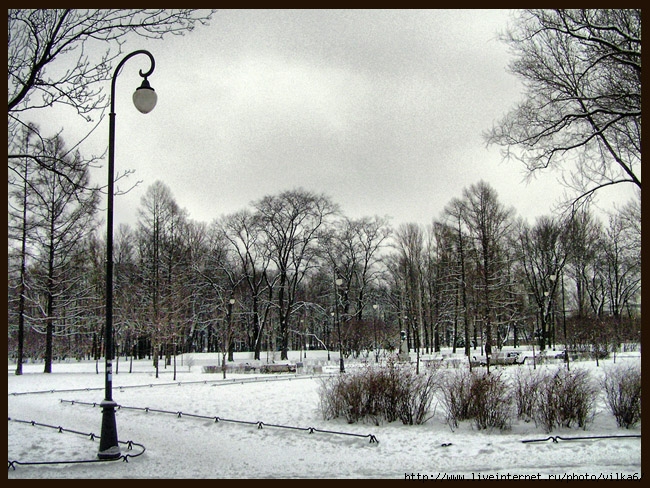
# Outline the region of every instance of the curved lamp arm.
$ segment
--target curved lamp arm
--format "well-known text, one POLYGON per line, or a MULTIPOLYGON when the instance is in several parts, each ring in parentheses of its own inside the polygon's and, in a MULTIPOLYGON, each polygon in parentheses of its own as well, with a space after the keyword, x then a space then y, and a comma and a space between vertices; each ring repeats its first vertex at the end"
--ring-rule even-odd
POLYGON ((152 74, 155 68, 155 61, 153 56, 148 50, 137 50, 125 56, 116 67, 112 80, 111 89, 111 114, 114 114, 115 86, 117 77, 122 67, 126 61, 135 56, 143 53, 149 57, 151 65, 149 70, 145 73, 141 70, 139 70, 139 74, 143 79, 143 84, 140 88, 148 88, 154 91, 149 85, 147 78, 152 74))

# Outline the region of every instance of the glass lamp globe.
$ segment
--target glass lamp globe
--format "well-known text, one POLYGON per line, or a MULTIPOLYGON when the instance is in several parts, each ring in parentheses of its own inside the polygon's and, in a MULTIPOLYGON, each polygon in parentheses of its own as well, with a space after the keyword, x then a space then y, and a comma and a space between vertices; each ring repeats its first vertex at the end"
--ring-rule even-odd
POLYGON ((137 88, 133 95, 133 102, 135 106, 141 113, 146 114, 153 110, 157 102, 157 95, 153 88, 150 85, 147 79, 144 79, 141 86, 137 88))

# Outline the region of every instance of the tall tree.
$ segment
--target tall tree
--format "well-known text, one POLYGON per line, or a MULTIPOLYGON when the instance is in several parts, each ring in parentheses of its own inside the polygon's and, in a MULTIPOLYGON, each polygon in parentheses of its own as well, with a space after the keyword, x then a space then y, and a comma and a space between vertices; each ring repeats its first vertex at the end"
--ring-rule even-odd
POLYGON ((151 336, 155 368, 158 375, 158 359, 163 346, 168 338, 172 336, 170 328, 175 315, 178 301, 175 296, 176 286, 174 282, 174 274, 176 266, 180 265, 177 255, 184 211, 180 210, 168 186, 158 179, 147 190, 141 201, 141 206, 138 210, 139 217, 137 230, 142 277, 144 292, 142 313, 144 322, 151 336))
POLYGON ((296 189, 264 197, 253 205, 259 214, 266 237, 270 258, 277 269, 278 275, 277 309, 279 318, 281 346, 281 359, 288 359, 288 339, 289 323, 296 300, 299 284, 315 263, 316 258, 315 245, 319 231, 329 218, 337 212, 337 207, 328 197, 300 189, 296 189))
POLYGON ((250 329, 250 337, 249 346, 254 352, 254 359, 259 360, 260 358, 262 339, 270 309, 270 305, 268 301, 264 304, 263 295, 268 286, 268 279, 267 272, 269 264, 269 253, 264 252, 264 234, 261 229, 259 217, 248 210, 244 210, 231 215, 223 219, 220 225, 225 239, 230 243, 244 279, 247 290, 251 300, 250 329))
MULTIPOLYGON (((40 168, 39 175, 31 182, 34 193, 34 220, 37 226, 35 236, 39 250, 39 259, 43 275, 40 289, 45 297, 42 311, 45 324, 46 343, 44 372, 51 373, 54 329, 58 318, 56 313, 57 299, 66 296, 66 290, 72 288, 78 276, 70 275, 65 272, 75 249, 85 236, 93 230, 93 222, 99 199, 99 192, 84 190, 89 187, 89 174, 87 165, 76 152, 73 158, 60 156, 67 153, 62 140, 57 137, 46 141, 46 145, 40 149, 43 153, 55 155, 56 166, 61 167, 68 177, 63 179, 55 172, 40 168)), ((61 307, 62 311, 69 313, 65 307, 61 307)))
POLYGON ((477 290, 480 290, 481 306, 480 318, 485 332, 485 343, 486 355, 489 356, 493 345, 492 324, 496 316, 495 290, 503 285, 503 272, 506 268, 504 257, 503 247, 512 223, 513 209, 507 209, 499 202, 497 192, 483 180, 478 183, 470 186, 463 191, 463 199, 466 210, 463 214, 463 218, 472 238, 477 255, 476 265, 480 281, 477 285, 477 290))
POLYGON ((427 247, 425 263, 425 281, 427 292, 426 321, 431 329, 428 336, 432 338, 432 351, 439 351, 441 346, 440 326, 444 326, 444 338, 447 342, 451 341, 453 351, 455 354, 458 341, 458 327, 459 315, 465 311, 461 307, 462 289, 459 280, 459 268, 454 246, 456 236, 453 227, 435 221, 428 229, 427 247))
POLYGON ((377 216, 372 217, 365 217, 355 220, 349 221, 354 244, 350 249, 355 249, 358 255, 355 273, 358 291, 357 296, 357 320, 362 321, 362 313, 365 308, 367 292, 370 285, 378 271, 377 265, 381 256, 381 252, 387 240, 392 233, 392 229, 389 225, 388 219, 377 216))
POLYGON ((513 26, 502 38, 514 52, 515 58, 510 65, 510 70, 524 81, 525 99, 501 119, 485 136, 488 143, 501 145, 505 157, 519 159, 531 175, 548 167, 561 170, 566 185, 574 190, 573 203, 590 196, 602 187, 622 183, 631 183, 641 188, 641 9, 589 9, 561 10, 518 10, 513 26))
POLYGON ((641 257, 640 248, 636 246, 634 230, 629 228, 625 219, 618 214, 609 217, 609 224, 605 231, 603 248, 604 268, 606 275, 610 313, 616 321, 620 321, 622 313, 637 297, 641 287, 641 257))
POLYGON ((416 366, 419 373, 419 354, 423 343, 422 337, 425 331, 423 300, 423 268, 424 236, 423 229, 416 223, 406 223, 399 226, 395 235, 395 246, 397 250, 397 261, 401 276, 401 292, 404 307, 403 312, 406 316, 406 323, 410 325, 411 341, 417 356, 416 366))
MULTIPOLYGON (((14 258, 18 263, 18 309, 17 313, 18 319, 18 334, 16 375, 22 375, 24 335, 26 307, 26 294, 27 288, 26 283, 28 252, 28 239, 31 233, 30 228, 32 227, 29 210, 29 197, 31 192, 30 181, 34 167, 33 161, 26 157, 17 161, 9 178, 9 199, 8 203, 9 211, 9 224, 8 228, 9 240, 9 258, 14 258)), ((25 149, 25 154, 32 151, 28 148, 31 144, 32 127, 23 130, 21 144, 25 149)))
POLYGON ((578 319, 587 315, 589 310, 589 290, 593 288, 597 281, 595 277, 598 270, 597 259, 600 252, 603 231, 601 223, 587 208, 574 213, 568 223, 569 228, 567 234, 568 238, 569 254, 567 264, 567 274, 573 282, 575 287, 574 296, 575 303, 573 308, 578 319))
POLYGON ((465 216, 466 208, 465 204, 461 199, 455 198, 445 208, 443 214, 448 226, 453 229, 454 239, 454 251, 456 258, 456 269, 454 274, 456 283, 457 292, 460 296, 460 309, 463 316, 464 348, 466 357, 470 357, 470 330, 468 290, 469 282, 468 256, 469 250, 469 237, 464 228, 464 222, 468 221, 465 216))
POLYGON ((517 245, 520 265, 526 282, 526 288, 531 294, 538 308, 540 329, 538 334, 539 344, 542 351, 550 342, 549 334, 550 330, 551 304, 555 296, 563 269, 568 256, 568 250, 565 223, 551 217, 544 216, 537 219, 536 224, 532 227, 522 219, 519 223, 518 238, 517 245))

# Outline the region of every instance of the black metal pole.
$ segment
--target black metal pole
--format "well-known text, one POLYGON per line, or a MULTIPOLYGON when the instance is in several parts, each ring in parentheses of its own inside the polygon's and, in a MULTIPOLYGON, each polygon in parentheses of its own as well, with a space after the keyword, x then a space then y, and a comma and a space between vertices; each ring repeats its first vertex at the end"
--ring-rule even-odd
POLYGON ((335 313, 338 336, 339 356, 339 365, 340 373, 344 373, 345 369, 343 356, 341 331, 340 318, 338 307, 338 284, 335 279, 335 313))
POLYGON ((124 63, 133 56, 140 54, 146 54, 151 59, 151 68, 147 73, 139 72, 144 79, 151 74, 156 66, 153 56, 148 51, 140 50, 129 54, 119 63, 114 72, 111 85, 111 92, 109 122, 108 175, 106 261, 106 316, 105 339, 105 399, 99 404, 102 408, 102 418, 100 444, 97 458, 104 459, 115 459, 121 456, 118 440, 115 412, 116 404, 112 397, 112 369, 113 347, 113 210, 114 188, 114 157, 115 135, 115 112, 114 108, 116 79, 124 63))
POLYGON ((568 371, 569 369, 569 345, 567 336, 566 323, 565 295, 563 271, 561 277, 562 297, 563 319, 563 328, 565 347, 565 360, 568 371))

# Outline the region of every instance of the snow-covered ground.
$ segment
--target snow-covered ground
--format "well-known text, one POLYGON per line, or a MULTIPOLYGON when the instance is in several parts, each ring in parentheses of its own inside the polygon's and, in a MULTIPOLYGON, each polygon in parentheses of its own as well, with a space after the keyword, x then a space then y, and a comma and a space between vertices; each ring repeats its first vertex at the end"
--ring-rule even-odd
MULTIPOLYGON (((526 443, 521 441, 550 437, 532 422, 515 421, 510 431, 479 431, 466 421, 453 431, 446 422, 442 404, 434 405, 435 415, 424 425, 408 426, 398 422, 375 425, 369 423, 349 424, 343 419, 324 421, 319 408, 319 390, 322 378, 306 374, 228 374, 224 381, 221 374, 204 373, 202 366, 218 364, 217 354, 192 354, 177 358, 177 377, 174 382, 172 366, 162 369, 157 379, 150 360, 133 361, 133 373, 123 358, 113 380, 113 399, 120 405, 169 411, 173 414, 119 408, 116 413, 119 440, 143 444, 147 450, 140 456, 108 462, 26 465, 15 464, 8 471, 8 478, 397 478, 484 478, 496 475, 500 477, 599 477, 604 478, 641 477, 641 438, 629 438, 549 441, 526 443), (376 437, 377 444, 369 438, 273 427, 269 424, 343 432, 376 437), (252 423, 215 422, 214 417, 252 423), (184 413, 210 417, 197 419, 184 413)), ((96 460, 99 441, 86 436, 16 421, 23 420, 99 435, 101 430, 101 408, 67 401, 100 403, 104 396, 104 364, 100 361, 97 375, 95 362, 54 362, 52 374, 44 375, 42 364, 25 364, 23 376, 15 376, 15 363, 8 363, 8 461, 26 462, 96 460)), ((575 437, 641 434, 641 426, 628 430, 619 428, 601 397, 593 423, 585 430, 565 429, 553 431, 550 436, 575 437)), ((321 365, 325 374, 338 372, 338 356, 333 354, 328 364, 325 352, 309 351, 305 366, 321 365)), ((572 368, 589 368, 597 381, 614 360, 608 359, 597 368, 594 361, 572 363, 572 368)), ((640 352, 616 356, 616 362, 640 362, 640 352)), ((248 353, 235 356, 238 363, 252 362, 248 353)), ((142 452, 136 445, 131 452, 123 445, 122 454, 142 452)), ((532 368, 527 359, 526 365, 504 367, 510 372, 516 367, 532 368)), ((289 359, 301 360, 301 351, 294 351, 289 359)), ((348 361, 346 370, 361 366, 348 361)))

